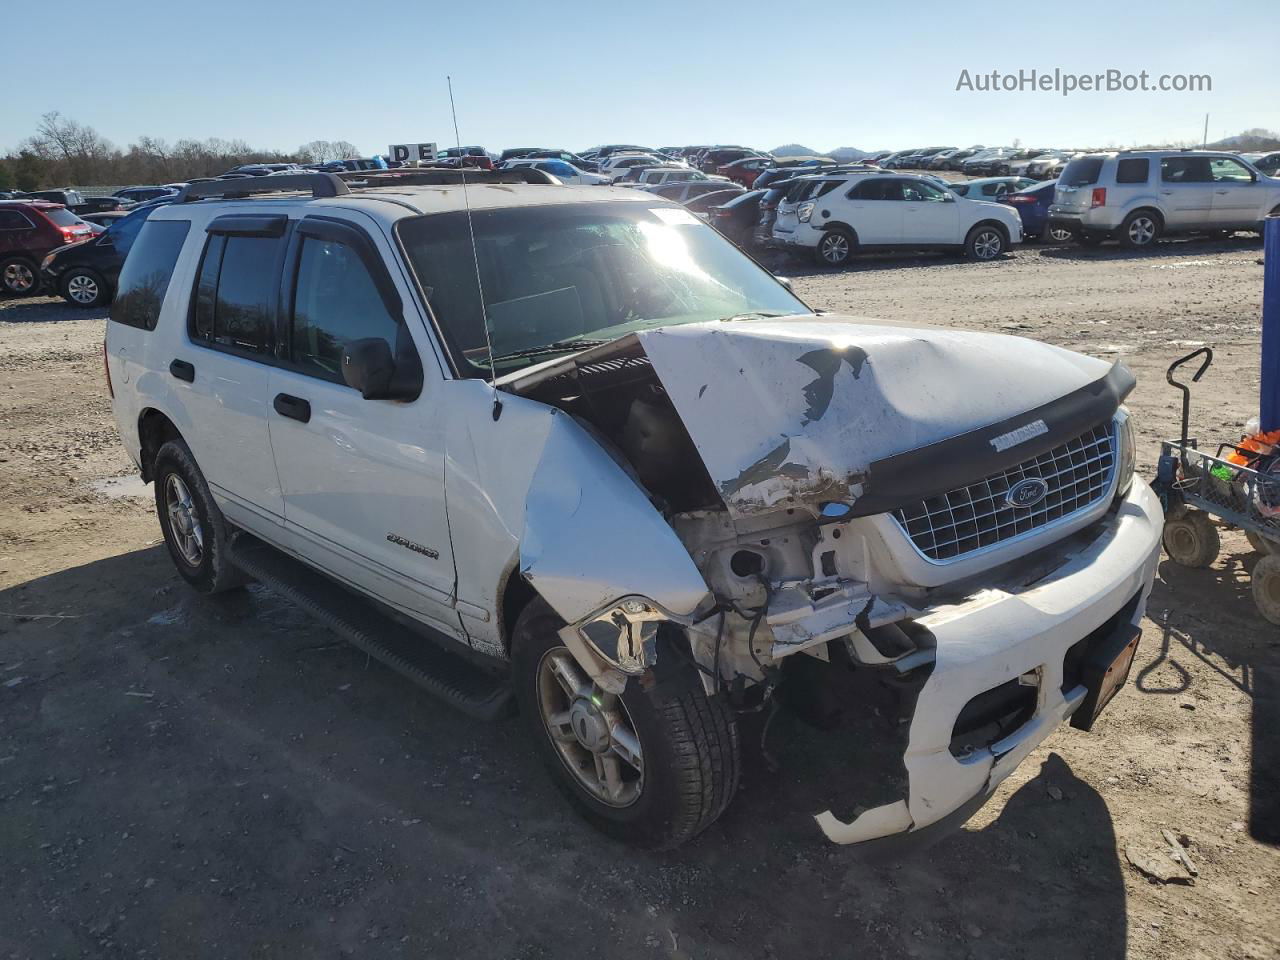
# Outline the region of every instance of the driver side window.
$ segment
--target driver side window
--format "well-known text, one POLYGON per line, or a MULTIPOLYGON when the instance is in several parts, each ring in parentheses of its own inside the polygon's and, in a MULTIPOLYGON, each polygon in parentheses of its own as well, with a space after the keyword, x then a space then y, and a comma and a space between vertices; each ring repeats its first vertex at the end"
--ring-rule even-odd
POLYGON ((1250 182, 1253 178, 1249 170, 1236 160, 1224 157, 1212 159, 1210 163, 1214 182, 1250 182))
POLYGON ((290 348, 293 365, 302 373, 345 385, 341 370, 342 350, 353 340, 375 337, 385 339, 394 351, 397 340, 397 322, 389 313, 372 279, 357 253, 345 244, 305 236, 300 250, 290 326, 290 348))

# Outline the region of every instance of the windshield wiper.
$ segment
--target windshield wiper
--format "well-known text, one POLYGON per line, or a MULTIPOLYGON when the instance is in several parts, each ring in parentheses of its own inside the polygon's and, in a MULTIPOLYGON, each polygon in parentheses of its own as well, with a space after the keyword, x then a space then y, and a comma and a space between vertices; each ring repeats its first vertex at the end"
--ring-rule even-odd
POLYGON ((720 322, 730 322, 743 320, 775 318, 780 317, 787 316, 787 314, 771 312, 746 312, 726 317, 720 318, 720 322))
POLYGON ((558 352, 582 350, 612 342, 608 339, 594 339, 572 338, 552 342, 535 347, 499 355, 492 357, 494 362, 535 357, 558 352))

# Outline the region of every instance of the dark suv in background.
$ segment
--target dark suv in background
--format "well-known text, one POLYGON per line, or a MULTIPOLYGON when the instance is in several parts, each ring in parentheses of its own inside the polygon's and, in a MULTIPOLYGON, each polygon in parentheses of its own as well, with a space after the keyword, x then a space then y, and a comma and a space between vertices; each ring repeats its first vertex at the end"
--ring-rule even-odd
POLYGON ((21 200, 0 201, 0 292, 24 297, 39 292, 39 264, 48 253, 65 245, 93 236, 93 228, 61 204, 25 199, 21 200))

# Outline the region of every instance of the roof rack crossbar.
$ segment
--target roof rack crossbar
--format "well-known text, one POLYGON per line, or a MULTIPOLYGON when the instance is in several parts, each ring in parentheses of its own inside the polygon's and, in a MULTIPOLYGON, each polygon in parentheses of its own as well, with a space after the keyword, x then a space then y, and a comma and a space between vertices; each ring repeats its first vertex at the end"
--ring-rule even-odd
POLYGON ((563 183, 559 179, 543 171, 530 167, 519 167, 492 171, 478 168, 434 167, 423 167, 413 168, 404 167, 388 170, 366 171, 346 171, 333 175, 356 187, 447 185, 462 184, 464 177, 468 184, 539 184, 550 185, 563 183))
POLYGON ((259 194, 300 191, 309 192, 313 198, 328 198, 350 194, 345 182, 334 174, 315 172, 303 174, 288 174, 193 183, 183 189, 179 202, 186 202, 209 198, 237 199, 259 194))

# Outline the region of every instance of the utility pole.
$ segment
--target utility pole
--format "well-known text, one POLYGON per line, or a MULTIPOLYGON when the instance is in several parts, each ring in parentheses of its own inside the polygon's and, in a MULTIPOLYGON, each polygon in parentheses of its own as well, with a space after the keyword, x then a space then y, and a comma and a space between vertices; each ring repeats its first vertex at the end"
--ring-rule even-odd
POLYGON ((1202 143, 1202 149, 1207 148, 1207 138, 1209 122, 1209 114, 1206 113, 1202 143))

